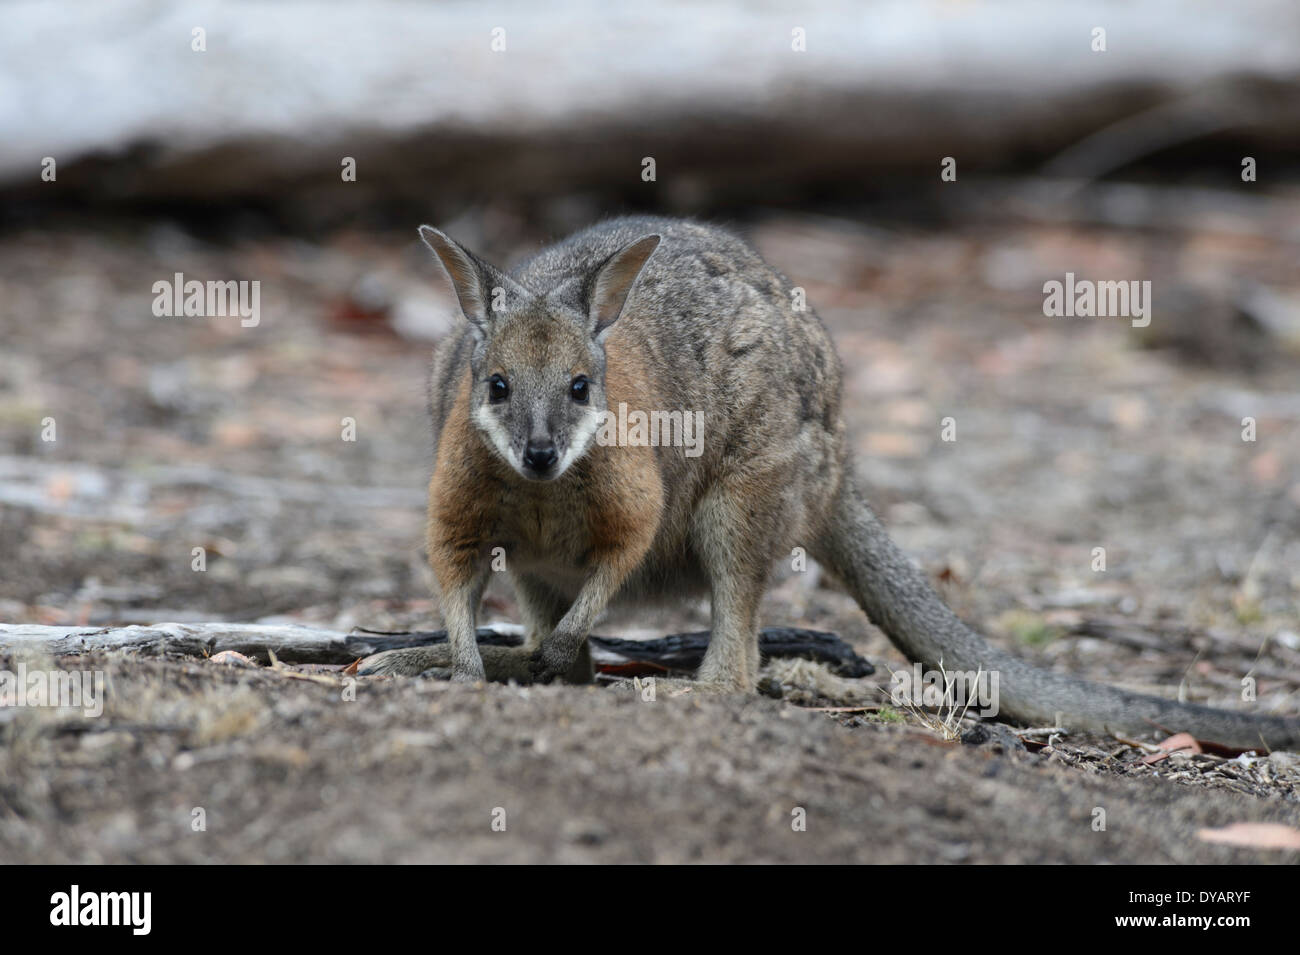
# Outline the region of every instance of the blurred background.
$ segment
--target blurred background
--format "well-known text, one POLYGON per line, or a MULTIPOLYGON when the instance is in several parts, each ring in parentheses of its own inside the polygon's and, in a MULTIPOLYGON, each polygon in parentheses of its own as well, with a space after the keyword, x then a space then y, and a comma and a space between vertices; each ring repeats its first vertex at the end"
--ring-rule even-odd
MULTIPOLYGON (((1261 656, 1259 675, 1291 693, 1300 653, 1300 9, 1288 1, 1089 3, 954 0, 796 5, 708 0, 647 5, 288 0, 283 3, 104 0, 92 4, 7 2, 0 42, 0 621, 78 625, 198 620, 297 620, 341 627, 429 627, 438 615, 422 550, 424 491, 432 456, 423 399, 429 347, 453 322, 444 287, 414 228, 434 222, 503 267, 577 227, 630 210, 693 216, 734 226, 793 281, 833 331, 846 367, 848 421, 884 518, 960 610, 1001 638, 1096 671, 1122 667, 1170 641, 1261 656), (1043 284, 1077 278, 1152 282, 1152 323, 1044 316, 1043 284), (155 316, 153 284, 187 279, 260 282, 260 319, 155 316), (957 442, 939 440, 944 417, 957 420, 957 442), (1094 547, 1106 547, 1106 571, 1094 571, 1094 547), (1128 656, 1102 657, 1101 635, 1128 656)), ((845 597, 810 574, 782 581, 768 601, 766 621, 832 628, 880 653, 886 646, 845 597)), ((604 623, 604 632, 654 633, 707 626, 707 607, 693 604, 604 623)), ((510 593, 490 594, 488 618, 513 618, 510 593)), ((1237 676, 1200 673, 1230 699, 1237 676)))

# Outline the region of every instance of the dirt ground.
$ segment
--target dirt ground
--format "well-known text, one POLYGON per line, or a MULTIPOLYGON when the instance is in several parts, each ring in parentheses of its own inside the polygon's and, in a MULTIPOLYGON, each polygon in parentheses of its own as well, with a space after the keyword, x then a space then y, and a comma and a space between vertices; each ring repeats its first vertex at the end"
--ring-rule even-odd
MULTIPOLYGON (((660 699, 653 703, 605 688, 462 687, 428 680, 363 685, 355 702, 343 702, 338 688, 213 665, 97 659, 79 663, 108 671, 114 703, 104 727, 82 732, 30 720, 12 728, 0 758, 0 855, 8 862, 1057 862, 1252 862, 1261 852, 1199 843, 1196 830, 1242 820, 1297 824, 1300 812, 1293 797, 1244 795, 1146 778, 1116 778, 1115 770, 1074 768, 1051 757, 939 742, 919 729, 896 725, 842 726, 830 718, 772 700, 660 699), (202 808, 207 831, 192 831, 195 808, 202 808), (1098 808, 1105 811, 1106 831, 1091 828, 1098 808), (805 810, 806 830, 792 828, 798 809, 805 810)), ((1296 861, 1298 853, 1273 853, 1272 861, 1296 861)))
MULTIPOLYGON (((38 708, 0 710, 0 862, 347 861, 1300 862, 1300 852, 1229 848, 1198 839, 1198 830, 1257 820, 1300 828, 1298 760, 1176 756, 1148 766, 1133 745, 1068 737, 1029 752, 1004 734, 981 744, 944 743, 918 726, 804 709, 783 701, 661 696, 654 702, 604 687, 464 687, 419 680, 361 680, 351 701, 334 675, 226 667, 205 661, 101 656, 61 659, 61 667, 106 671, 108 707, 98 720, 38 708)), ((881 515, 962 615, 1039 664, 1150 692, 1273 712, 1300 713, 1300 357, 1250 318, 1262 302, 1300 300, 1294 245, 1214 224, 1179 234, 1026 224, 923 231, 816 216, 773 215, 743 224, 767 258, 803 287, 837 340, 846 369, 846 413, 881 515), (1153 324, 1044 317, 1042 282, 1065 274, 1153 280, 1153 324), (952 416, 958 440, 940 441, 941 419, 952 416), (1241 679, 1256 679, 1257 701, 1242 702, 1241 679), (1256 441, 1242 441, 1242 418, 1256 419, 1256 441), (1106 570, 1093 570, 1095 547, 1106 548, 1106 570)), ((307 622, 338 628, 428 628, 438 620, 420 534, 430 451, 422 399, 427 344, 392 329, 436 331, 430 264, 408 236, 338 235, 320 244, 266 237, 217 246, 173 225, 146 230, 28 232, 0 240, 0 622, 86 625, 208 620, 307 622), (151 285, 180 271, 195 278, 258 278, 262 283, 262 321, 154 317, 151 285), (356 420, 356 441, 341 440, 343 418, 356 420), (192 569, 193 547, 206 549, 206 571, 192 569)), ((877 664, 903 661, 846 596, 816 573, 781 574, 764 606, 764 622, 837 631, 877 664)), ((599 632, 635 636, 707 628, 705 603, 603 620, 599 632)), ((508 238, 479 248, 508 263, 539 236, 487 217, 468 231, 508 238)), ((487 620, 513 621, 513 598, 504 588, 488 595, 487 620)))

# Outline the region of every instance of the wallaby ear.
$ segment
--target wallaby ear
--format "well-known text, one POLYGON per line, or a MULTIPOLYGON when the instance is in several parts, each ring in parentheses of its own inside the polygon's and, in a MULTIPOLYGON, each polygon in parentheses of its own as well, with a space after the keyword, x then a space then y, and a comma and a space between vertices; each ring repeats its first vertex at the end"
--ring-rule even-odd
POLYGON ((457 242, 439 230, 423 224, 419 229, 419 234, 428 247, 434 252, 450 280, 463 315, 478 330, 486 335, 492 314, 493 301, 498 289, 508 289, 514 292, 522 291, 515 282, 488 264, 480 260, 457 242))
POLYGON ((640 238, 618 251, 603 263, 595 273, 590 283, 588 296, 591 333, 594 338, 601 339, 621 314, 628 295, 646 262, 660 243, 661 235, 650 234, 640 238))

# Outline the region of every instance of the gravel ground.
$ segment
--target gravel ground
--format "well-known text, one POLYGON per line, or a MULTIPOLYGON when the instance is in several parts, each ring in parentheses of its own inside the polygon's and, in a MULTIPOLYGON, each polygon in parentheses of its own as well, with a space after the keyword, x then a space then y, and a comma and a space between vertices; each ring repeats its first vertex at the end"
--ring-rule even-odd
MULTIPOLYGON (((1199 829, 1257 820, 1300 827, 1295 761, 1179 756, 1150 766, 1117 741, 1068 738, 1029 752, 1003 735, 979 745, 945 743, 919 726, 802 709, 786 701, 662 696, 655 703, 604 688, 460 687, 424 681, 360 681, 350 702, 336 673, 231 668, 194 660, 99 657, 60 662, 108 674, 108 709, 97 721, 30 708, 0 712, 0 861, 672 861, 1113 862, 1300 861, 1295 851, 1226 848, 1197 838, 1199 829), (796 808, 806 809, 806 832, 791 829, 796 808), (200 806, 208 829, 191 828, 200 806)), ((764 254, 801 286, 832 329, 846 365, 847 415, 881 514, 961 614, 1040 664, 1152 692, 1289 713, 1300 712, 1300 398, 1295 350, 1255 320, 1267 303, 1300 301, 1293 245, 1206 228, 1169 234, 1027 224, 928 232, 809 216, 775 216, 746 224, 764 254), (1153 280, 1154 317, 1148 330, 1114 319, 1045 318, 1041 283, 1065 274, 1153 280), (940 420, 955 418, 957 442, 940 441, 940 420), (1258 700, 1242 703, 1241 679, 1254 676, 1258 700), (1256 419, 1256 441, 1241 440, 1246 416, 1256 419), (1106 571, 1093 571, 1095 547, 1106 548, 1106 571)), ((438 617, 420 541, 429 449, 423 406, 424 336, 441 328, 428 261, 406 236, 337 235, 319 244, 269 238, 213 246, 171 226, 144 231, 36 232, 0 238, 0 621, 57 625, 226 619, 428 628, 438 617), (180 271, 195 278, 257 278, 263 283, 261 322, 153 317, 151 285, 180 271), (343 418, 355 419, 357 440, 341 440, 343 418), (206 571, 193 570, 193 547, 205 548, 206 571), (41 440, 50 417, 58 440, 41 440)), ((779 578, 764 607, 765 622, 835 630, 878 664, 902 661, 842 592, 813 572, 779 578)), ((688 604, 602 621, 601 632, 634 636, 707 627, 707 607, 688 604)), ((512 596, 505 589, 488 595, 488 619, 514 620, 512 596)), ((535 237, 526 233, 488 254, 510 261, 535 237)))

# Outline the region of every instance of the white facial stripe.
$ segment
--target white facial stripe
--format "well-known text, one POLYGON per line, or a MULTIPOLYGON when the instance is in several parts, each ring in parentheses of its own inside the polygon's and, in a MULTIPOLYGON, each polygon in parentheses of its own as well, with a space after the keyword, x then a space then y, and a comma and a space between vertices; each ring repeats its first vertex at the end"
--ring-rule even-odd
POLYGON ((556 471, 556 477, 564 473, 571 464, 585 452, 598 427, 600 416, 592 410, 588 410, 574 431, 564 455, 559 462, 556 471))
POLYGON ((480 404, 474 411, 474 421, 477 427, 488 435, 491 443, 504 460, 514 469, 522 473, 520 463, 516 461, 511 452, 511 443, 507 431, 485 405, 480 404))

